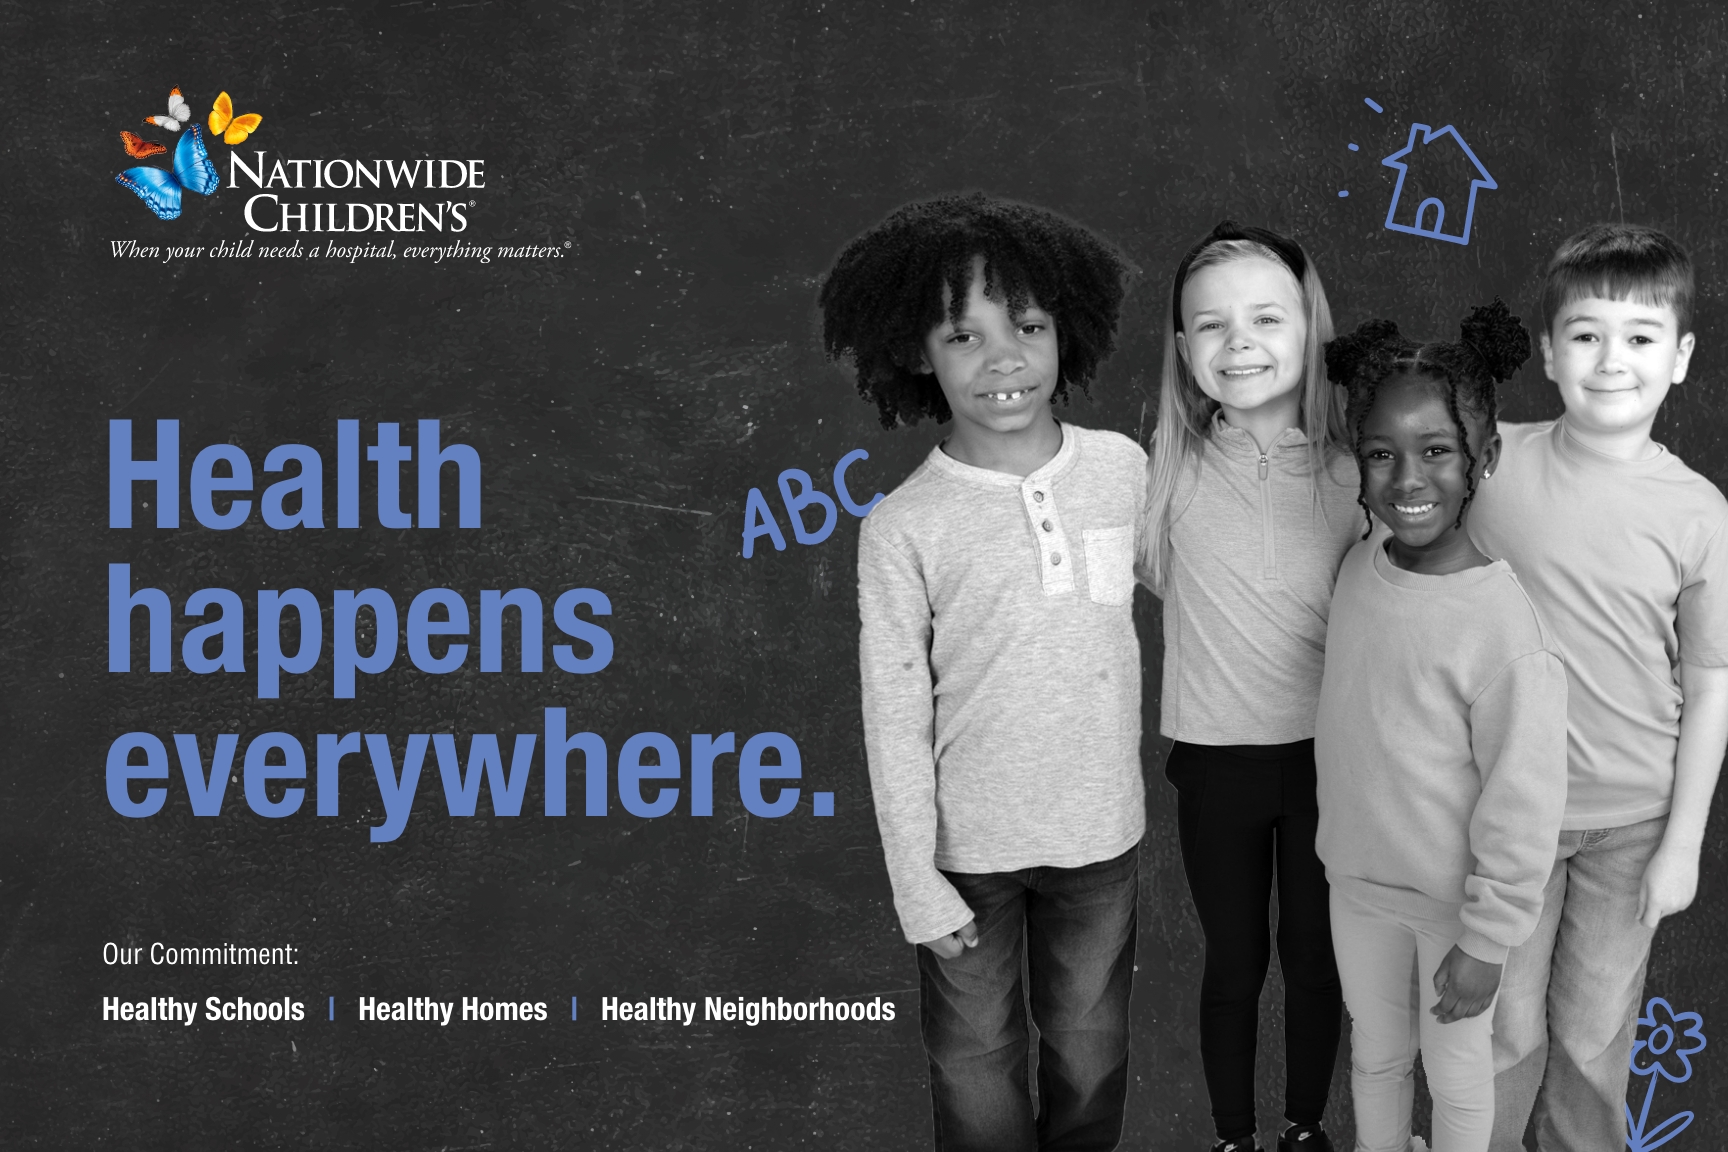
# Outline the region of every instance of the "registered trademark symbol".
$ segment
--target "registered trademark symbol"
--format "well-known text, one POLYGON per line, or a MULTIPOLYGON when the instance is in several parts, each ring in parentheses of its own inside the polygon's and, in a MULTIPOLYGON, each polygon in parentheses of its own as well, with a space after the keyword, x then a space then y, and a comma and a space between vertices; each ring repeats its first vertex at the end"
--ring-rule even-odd
POLYGON ((571 240, 566 240, 563 245, 565 248, 569 248, 573 246, 571 240))
POLYGON ((470 200, 467 204, 471 207, 477 206, 477 200, 470 200))

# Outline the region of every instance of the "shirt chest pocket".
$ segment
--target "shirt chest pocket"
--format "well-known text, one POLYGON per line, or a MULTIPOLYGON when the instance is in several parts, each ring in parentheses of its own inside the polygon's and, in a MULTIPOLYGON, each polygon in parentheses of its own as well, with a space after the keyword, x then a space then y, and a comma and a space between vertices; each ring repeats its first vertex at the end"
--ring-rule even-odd
POLYGON ((1093 602, 1115 606, 1127 604, 1131 601, 1134 582, 1133 563, 1134 539, 1132 526, 1084 530, 1083 537, 1089 597, 1093 602))

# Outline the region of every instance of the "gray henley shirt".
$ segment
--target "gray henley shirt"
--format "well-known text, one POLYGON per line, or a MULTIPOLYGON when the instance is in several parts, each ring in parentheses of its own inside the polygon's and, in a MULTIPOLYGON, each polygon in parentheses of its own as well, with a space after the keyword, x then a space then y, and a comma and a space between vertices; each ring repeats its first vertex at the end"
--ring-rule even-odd
POLYGON ((1140 756, 1141 667, 1131 608, 1146 488, 1145 452, 1123 435, 1062 424, 1063 446, 1049 462, 1025 478, 962 464, 938 448, 862 522, 859 549, 860 655, 864 732, 875 806, 897 912, 908 941, 925 942, 960 929, 973 914, 940 870, 973 873, 1017 870, 1036 866, 1075 867, 1112 858, 1138 843, 1145 825, 1140 756))

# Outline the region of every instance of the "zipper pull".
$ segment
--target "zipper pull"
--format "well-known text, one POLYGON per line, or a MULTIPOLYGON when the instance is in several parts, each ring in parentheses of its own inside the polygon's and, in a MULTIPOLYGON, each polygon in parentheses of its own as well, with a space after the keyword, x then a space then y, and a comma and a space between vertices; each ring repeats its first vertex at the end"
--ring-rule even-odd
POLYGON ((1261 454, 1259 458, 1259 479, 1264 482, 1268 477, 1269 466, 1267 454, 1261 454))

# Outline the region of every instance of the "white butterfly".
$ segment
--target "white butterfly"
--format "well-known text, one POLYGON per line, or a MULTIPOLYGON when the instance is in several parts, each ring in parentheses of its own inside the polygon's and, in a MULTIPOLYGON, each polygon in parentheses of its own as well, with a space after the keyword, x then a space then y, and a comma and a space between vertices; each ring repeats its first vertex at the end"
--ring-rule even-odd
POLYGON ((183 125, 192 119, 192 111, 177 87, 172 89, 168 99, 168 116, 153 116, 146 118, 145 123, 157 125, 170 131, 179 131, 183 125))

